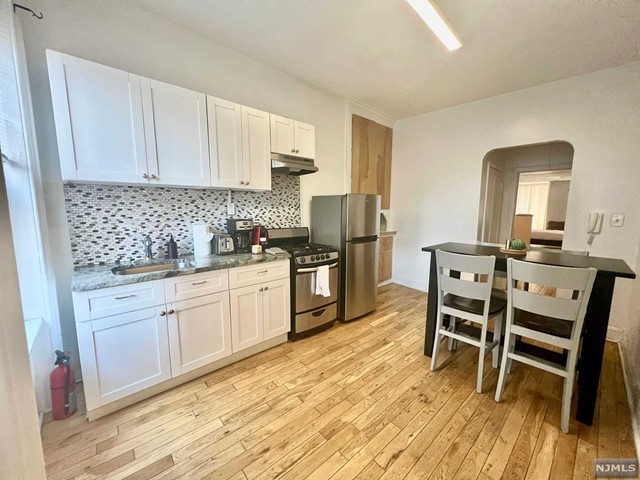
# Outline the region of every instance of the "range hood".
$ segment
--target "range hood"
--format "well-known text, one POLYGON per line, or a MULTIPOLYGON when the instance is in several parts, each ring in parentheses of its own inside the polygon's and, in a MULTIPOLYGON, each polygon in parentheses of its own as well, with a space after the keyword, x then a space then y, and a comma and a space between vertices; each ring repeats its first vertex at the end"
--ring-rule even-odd
POLYGON ((314 166, 314 161, 315 160, 301 157, 297 157, 276 153, 271 153, 271 166, 272 173, 274 173, 299 176, 314 173, 318 171, 318 167, 314 166))

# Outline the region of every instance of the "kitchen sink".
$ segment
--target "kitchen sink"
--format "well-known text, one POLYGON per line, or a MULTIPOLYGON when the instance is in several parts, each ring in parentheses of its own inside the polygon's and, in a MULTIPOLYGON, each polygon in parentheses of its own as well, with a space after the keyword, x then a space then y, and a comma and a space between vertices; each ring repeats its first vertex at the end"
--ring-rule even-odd
POLYGON ((171 262, 162 263, 143 265, 117 266, 112 269, 112 273, 116 275, 129 275, 176 270, 187 268, 189 265, 185 263, 171 262))

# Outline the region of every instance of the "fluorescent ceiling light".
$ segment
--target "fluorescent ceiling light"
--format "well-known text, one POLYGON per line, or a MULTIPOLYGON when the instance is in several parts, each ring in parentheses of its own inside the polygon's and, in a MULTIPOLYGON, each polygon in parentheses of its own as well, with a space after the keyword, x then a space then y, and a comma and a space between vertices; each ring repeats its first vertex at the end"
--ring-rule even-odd
POLYGON ((438 38, 446 47, 450 51, 456 50, 462 46, 461 42, 456 36, 445 20, 443 16, 433 4, 428 0, 406 0, 410 5, 418 14, 438 38))

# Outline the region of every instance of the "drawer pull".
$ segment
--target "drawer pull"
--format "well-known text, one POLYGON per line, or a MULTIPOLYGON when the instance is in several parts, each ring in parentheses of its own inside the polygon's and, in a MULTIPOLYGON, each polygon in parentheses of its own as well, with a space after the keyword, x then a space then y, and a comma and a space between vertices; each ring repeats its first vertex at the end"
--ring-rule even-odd
POLYGON ((194 282, 192 282, 193 287, 194 286, 199 285, 206 284, 207 282, 205 279, 204 281, 194 282))
POLYGON ((268 273, 268 270, 264 270, 262 271, 258 271, 257 274, 263 274, 268 273))
POLYGON ((318 317, 324 314, 326 310, 325 308, 320 309, 322 310, 318 310, 314 312, 312 312, 312 316, 317 317, 318 317))
POLYGON ((131 294, 127 295, 114 297, 115 300, 120 300, 134 297, 137 295, 133 294, 131 294))

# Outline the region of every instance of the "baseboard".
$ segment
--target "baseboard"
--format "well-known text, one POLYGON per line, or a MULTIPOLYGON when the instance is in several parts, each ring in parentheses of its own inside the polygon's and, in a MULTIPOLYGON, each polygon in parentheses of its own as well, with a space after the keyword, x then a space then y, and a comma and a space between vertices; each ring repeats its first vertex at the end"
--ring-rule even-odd
POLYGON ((607 331, 606 340, 616 343, 620 343, 625 334, 625 330, 619 327, 609 325, 607 331))
POLYGON ((626 367, 626 365, 621 343, 618 343, 618 348, 621 361, 623 375, 629 407, 634 438, 634 442, 637 456, 640 449, 640 418, 638 418, 638 407, 634 399, 633 390, 631 385, 626 367))
POLYGON ((405 279, 393 276, 391 282, 410 288, 424 292, 428 292, 428 285, 410 280, 405 279))
POLYGON ((378 287, 381 287, 393 283, 393 280, 391 279, 378 283, 378 287))

